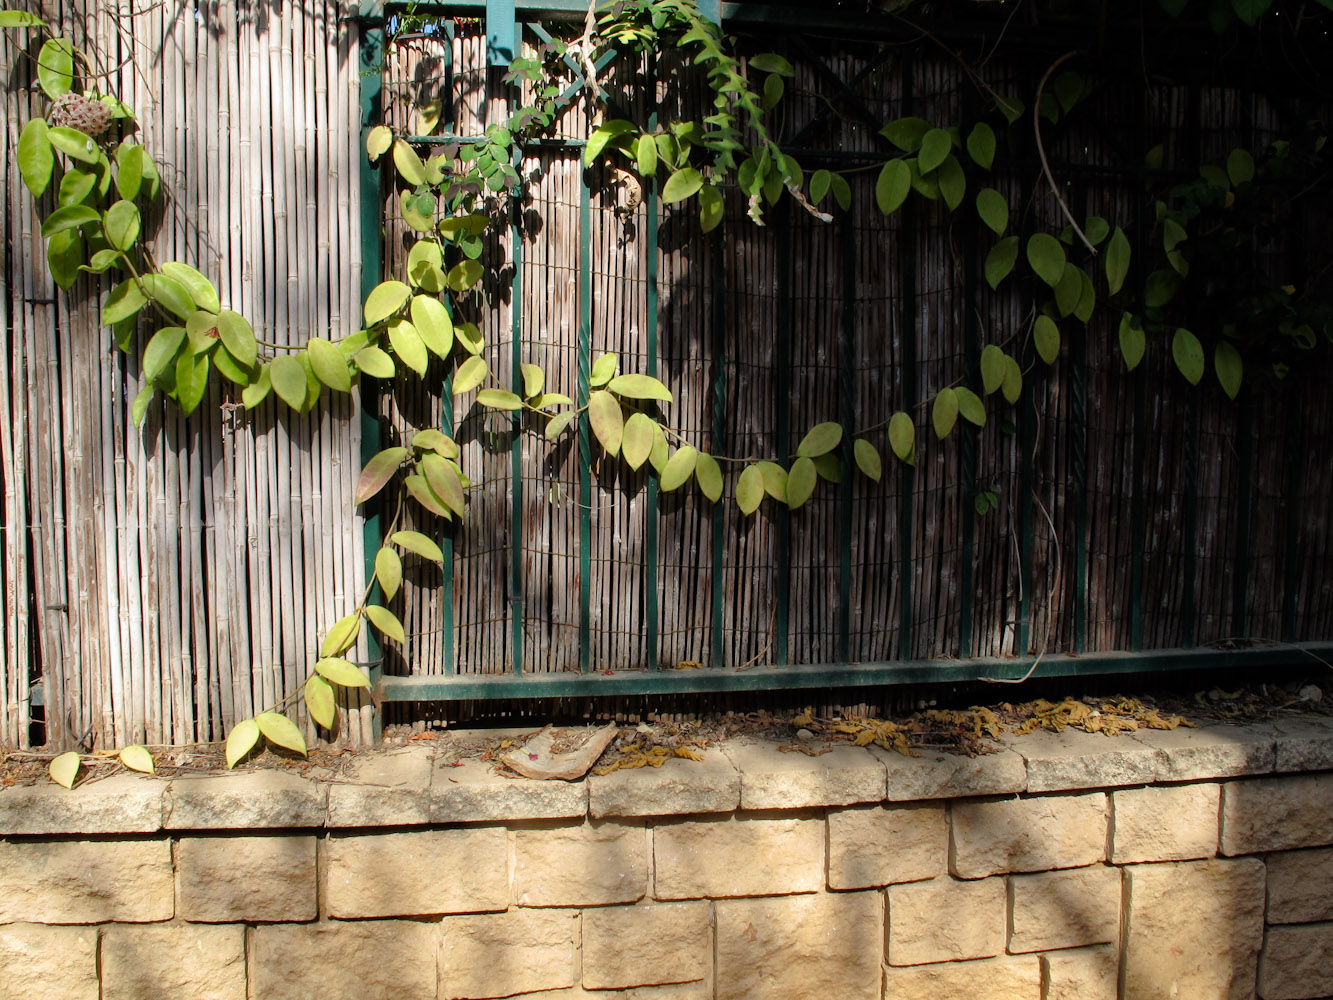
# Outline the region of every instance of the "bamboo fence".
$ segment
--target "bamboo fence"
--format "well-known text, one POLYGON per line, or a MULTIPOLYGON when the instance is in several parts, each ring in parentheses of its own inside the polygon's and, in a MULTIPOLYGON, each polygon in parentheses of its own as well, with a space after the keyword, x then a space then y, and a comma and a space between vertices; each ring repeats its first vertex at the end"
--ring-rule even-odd
MULTIPOLYGON (((478 324, 500 384, 513 384, 515 354, 546 369, 548 389, 573 394, 591 356, 614 350, 623 370, 655 371, 677 396, 664 415, 692 443, 723 456, 782 457, 819 420, 871 427, 905 406, 919 416, 918 464, 911 470, 887 457, 880 484, 847 467, 798 511, 716 509, 692 489, 661 496, 646 475, 581 453, 575 432, 550 447, 539 430, 451 395, 444 366, 369 398, 383 444, 436 425, 457 436, 471 486, 465 523, 412 522, 446 543, 447 570, 411 561, 399 606, 409 642, 383 652, 390 674, 487 674, 827 663, 1191 646, 1239 635, 1296 642, 1333 635, 1333 591, 1328 584, 1332 422, 1311 378, 1292 394, 1248 393, 1239 405, 1186 389, 1159 344, 1136 375, 1125 376, 1107 309, 1049 375, 1032 369, 1020 407, 936 443, 920 402, 957 379, 975 384, 979 345, 1022 342, 1030 303, 990 295, 977 276, 987 246, 965 208, 954 218, 918 204, 886 219, 873 207, 873 169, 855 174, 852 211, 827 224, 787 206, 756 228, 733 197, 719 233, 702 235, 692 209, 661 209, 632 176, 583 168, 577 143, 590 133, 586 106, 562 114, 556 132, 575 143, 526 148, 516 222, 489 239, 486 296, 456 316, 478 324), (972 504, 978 489, 994 489, 999 509, 980 517, 972 504)), ((328 398, 304 418, 268 403, 247 414, 217 383, 193 418, 156 406, 141 431, 127 417, 141 380, 136 361, 109 349, 97 315, 102 284, 87 278, 69 295, 51 287, 35 212, 13 166, 18 127, 35 110, 29 61, 5 49, 7 210, 3 215, 5 348, 0 355, 0 453, 5 483, 0 741, 84 746, 209 740, 300 686, 323 630, 354 604, 366 580, 362 522, 349 503, 362 454, 360 410, 347 396, 328 398)), ((42 11, 111 69, 111 89, 138 109, 143 140, 162 166, 165 201, 152 238, 155 256, 195 263, 266 340, 294 344, 359 328, 362 267, 359 34, 339 3, 259 4, 222 0, 205 5, 49 7, 42 11)), ((384 52, 384 120, 417 133, 416 105, 441 100, 444 133, 470 137, 506 115, 506 90, 487 63, 480 22, 461 18, 384 52)), ((908 113, 945 121, 977 114, 976 100, 954 63, 912 48, 884 55, 852 43, 819 50, 840 79, 863 75, 862 100, 883 122, 908 113)), ((1149 92, 1144 126, 1177 165, 1273 137, 1282 127, 1275 109, 1233 90, 1162 85, 1149 92)), ((786 134, 808 127, 813 146, 883 156, 883 143, 865 123, 830 114, 820 67, 794 54, 786 134)), ((1077 174, 1063 191, 1077 212, 1128 220, 1141 233, 1139 177, 1077 174)), ((635 73, 655 72, 661 120, 700 104, 665 53, 659 66, 616 64, 604 82, 627 95, 635 73)), ((1059 207, 1035 171, 1019 169, 994 181, 1028 215, 1054 224, 1059 207)), ((1056 164, 1118 157, 1091 126, 1071 126, 1050 148, 1056 164)), ((405 260, 407 242, 386 184, 385 269, 405 260)), ((369 737, 368 708, 344 718, 351 739, 369 737)), ((1030 87, 1031 66, 996 70, 1030 87)), ((1313 219, 1305 246, 1330 252, 1313 219)), ((1099 114, 1125 113, 1099 96, 1099 114)))

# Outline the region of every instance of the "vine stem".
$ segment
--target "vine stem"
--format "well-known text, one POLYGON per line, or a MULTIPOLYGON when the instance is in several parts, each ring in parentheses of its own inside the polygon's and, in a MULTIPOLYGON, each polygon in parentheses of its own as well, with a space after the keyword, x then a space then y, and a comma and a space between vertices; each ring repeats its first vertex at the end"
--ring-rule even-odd
POLYGON ((1044 89, 1054 71, 1062 64, 1079 54, 1079 50, 1071 50, 1058 58, 1047 68, 1038 85, 1033 103, 1033 128, 1036 145, 1043 173, 1066 219, 1093 256, 1097 255, 1098 251, 1074 217, 1054 177, 1049 164, 1042 138, 1040 108, 1044 89))

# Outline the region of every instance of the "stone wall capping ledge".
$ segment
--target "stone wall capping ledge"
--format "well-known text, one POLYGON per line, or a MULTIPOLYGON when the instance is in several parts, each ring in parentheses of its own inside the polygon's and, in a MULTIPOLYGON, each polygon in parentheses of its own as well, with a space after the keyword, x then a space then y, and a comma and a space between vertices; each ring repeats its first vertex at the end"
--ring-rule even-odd
MULTIPOLYGON (((620 770, 572 782, 503 777, 489 762, 468 758, 459 762, 436 747, 403 747, 364 754, 339 776, 319 771, 307 778, 281 768, 164 778, 122 773, 66 790, 48 782, 0 789, 0 836, 120 835, 173 830, 353 829, 590 818, 597 819, 752 812, 1059 793, 1233 779, 1259 781, 1279 775, 1333 770, 1333 717, 1306 715, 1261 723, 1140 731, 1112 737, 1078 732, 1005 735, 996 752, 971 758, 930 752, 912 758, 876 747, 812 744, 815 755, 783 751, 774 743, 740 737, 705 750, 703 762, 672 758, 663 767, 620 770)), ((1308 836, 1278 849, 1314 845, 1308 836)), ((1230 795, 1251 794, 1249 786, 1230 795)), ((1229 844, 1223 854, 1240 851, 1229 844)))

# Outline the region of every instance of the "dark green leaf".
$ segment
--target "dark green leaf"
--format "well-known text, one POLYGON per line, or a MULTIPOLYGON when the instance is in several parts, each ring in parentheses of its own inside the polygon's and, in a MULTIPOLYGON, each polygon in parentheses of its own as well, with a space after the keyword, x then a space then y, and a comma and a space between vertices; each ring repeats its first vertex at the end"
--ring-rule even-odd
POLYGON ((918 166, 922 174, 928 174, 942 164, 950 153, 952 148, 952 139, 948 131, 938 128, 933 128, 926 132, 922 138, 918 160, 918 166))
POLYGON ((137 283, 132 279, 128 279, 112 289, 103 306, 101 319, 102 325, 111 326, 138 313, 148 301, 137 283))
POLYGON ((973 128, 966 139, 966 147, 969 155, 976 164, 986 170, 991 169, 994 157, 996 141, 994 133, 990 126, 983 122, 979 122, 973 128))
POLYGON ((1027 258, 1033 270, 1045 283, 1053 288, 1059 283, 1064 274, 1066 261, 1064 249, 1056 238, 1046 233, 1037 233, 1030 237, 1027 244, 1027 258))
POLYGON ((876 182, 875 191, 876 203, 882 213, 887 215, 897 210, 903 203, 911 188, 911 170, 903 160, 897 159, 888 162, 883 166, 876 182))
POLYGON ((923 119, 916 117, 904 117, 890 123, 881 130, 882 135, 901 149, 908 153, 915 153, 920 149, 923 138, 930 129, 929 123, 923 119))
POLYGON ((1131 251, 1130 244, 1123 230, 1117 225, 1106 249, 1105 270, 1110 294, 1115 295, 1122 289, 1129 268, 1131 251))
POLYGON ((674 204, 687 199, 697 193, 703 185, 703 177, 697 169, 692 167, 684 167, 672 173, 663 186, 661 196, 663 204, 674 204))
POLYGON ((37 66, 38 80, 43 91, 53 100, 69 92, 72 88, 74 64, 74 52, 72 44, 67 38, 55 37, 44 43, 38 55, 37 66))
POLYGON ((44 119, 32 118, 24 125, 17 147, 18 166, 24 183, 34 198, 41 196, 49 185, 54 169, 54 154, 48 135, 48 126, 44 119))
POLYGON ((1203 348, 1196 336, 1186 329, 1178 328, 1173 336, 1172 345, 1172 355, 1178 369, 1191 384, 1197 385, 1202 378, 1205 368, 1205 358, 1203 348))
POLYGON ((986 280, 992 289, 997 289, 1001 281, 1010 274, 1017 260, 1020 240, 1016 234, 999 240, 988 254, 984 266, 986 280))
POLYGON ((1037 317, 1033 329, 1034 343, 1038 354, 1046 364, 1054 364, 1058 358, 1060 350, 1061 338, 1059 329, 1055 322, 1050 317, 1043 314, 1037 317))
POLYGON ((1007 229, 1009 218, 1009 210, 1008 203, 1000 193, 992 188, 982 188, 976 196, 976 206, 978 214, 984 223, 996 234, 1002 236, 1007 229))
POLYGON ((1219 382, 1229 398, 1235 399, 1242 385, 1244 370, 1243 362, 1240 354, 1233 344, 1224 340, 1217 344, 1214 357, 1214 367, 1219 382))

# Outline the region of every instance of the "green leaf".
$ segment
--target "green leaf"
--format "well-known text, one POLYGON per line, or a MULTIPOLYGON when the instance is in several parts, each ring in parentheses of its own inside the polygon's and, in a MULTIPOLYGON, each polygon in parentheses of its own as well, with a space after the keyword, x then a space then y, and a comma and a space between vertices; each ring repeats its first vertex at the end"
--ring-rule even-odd
POLYGON ((590 393, 587 406, 588 418, 595 435, 607 453, 613 457, 619 454, 624 429, 622 408, 618 400, 604 389, 590 393))
POLYGON ((1054 293, 1057 310, 1062 319, 1072 313, 1078 304, 1082 289, 1080 278, 1081 270, 1071 262, 1066 262, 1064 266, 1064 272, 1059 282, 1054 286, 1054 293))
POLYGON ((330 628, 321 645, 320 652, 320 657, 332 657, 336 656, 354 645, 359 635, 361 627, 361 617, 360 612, 354 612, 339 620, 330 628))
POLYGON ((429 366, 429 355, 422 339, 413 325, 409 320, 398 318, 386 323, 386 329, 390 345, 394 353, 406 366, 424 377, 429 366))
POLYGON ((1110 232, 1109 223, 1103 218, 1099 216, 1089 216, 1085 223, 1084 232, 1090 242, 1096 245, 1100 244, 1110 232))
POLYGON ((262 734, 271 742, 306 756, 307 750, 305 741, 298 727, 286 716, 276 712, 265 712, 258 715, 254 720, 262 734))
POLYGON ((307 342, 306 348, 309 353, 311 365, 321 383, 333 390, 344 392, 351 392, 351 381, 346 359, 338 348, 324 338, 314 337, 307 342))
POLYGON ((520 372, 523 385, 523 397, 530 400, 541 395, 545 382, 545 375, 542 369, 534 364, 525 363, 520 365, 520 372))
POLYGON ((183 286, 174 279, 162 273, 149 273, 142 276, 141 281, 145 292, 160 306, 182 319, 186 319, 197 310, 193 300, 183 286))
POLYGON ((798 446, 797 455, 801 457, 814 458, 832 451, 841 441, 843 434, 843 428, 841 424, 836 422, 826 422, 815 425, 807 432, 798 446))
POLYGON ((1097 299, 1096 292, 1091 279, 1083 269, 1078 268, 1077 273, 1080 286, 1080 293, 1078 301, 1073 311, 1074 317, 1084 324, 1089 322, 1095 309, 1097 299))
POLYGON ((786 503, 787 481, 788 477, 786 469, 774 462, 762 461, 755 464, 762 477, 764 490, 768 495, 781 502, 786 503))
POLYGON ((103 306, 101 317, 102 325, 111 326, 135 316, 147 303, 147 298, 133 279, 128 279, 111 290, 103 306))
POLYGON ((700 216, 701 230, 706 233, 711 232, 724 221, 725 213, 725 206, 723 194, 713 185, 707 183, 699 192, 700 216))
POLYGON ((938 169, 940 193, 950 211, 956 210, 963 200, 966 189, 966 179, 962 168, 956 157, 950 154, 945 159, 938 169))
POLYGON ((955 390, 951 388, 944 388, 937 394, 932 409, 932 423, 936 434, 939 439, 944 439, 952 430, 959 414, 959 404, 957 395, 955 390))
POLYGON ((72 44, 67 38, 55 37, 44 43, 38 55, 37 66, 38 80, 43 91, 53 100, 69 92, 73 85, 74 53, 72 44))
POLYGON ((1231 0, 1231 6, 1238 18, 1248 26, 1253 27, 1261 16, 1272 6, 1273 0, 1231 0))
POLYGON ((843 211, 849 211, 851 206, 851 193, 850 186, 846 179, 840 174, 832 174, 831 186, 838 204, 843 211))
POLYGON ((89 206, 81 205, 72 205, 53 211, 42 223, 41 231, 43 236, 47 237, 91 223, 101 222, 101 217, 96 210, 89 206))
POLYGON ((611 379, 606 386, 607 390, 625 398, 638 399, 653 399, 673 403, 673 395, 658 379, 642 374, 624 374, 611 379))
POLYGON ((1253 180, 1255 172, 1255 166, 1253 158, 1249 151, 1242 148, 1236 148, 1231 151, 1227 158, 1226 171, 1232 185, 1238 187, 1253 180))
POLYGON ((55 161, 51 143, 48 137, 48 125, 43 118, 32 118, 23 127, 17 147, 18 166, 24 183, 34 198, 40 197, 48 187, 52 177, 55 161))
POLYGON ((210 364, 208 355, 186 352, 176 361, 175 390, 175 397, 183 412, 188 415, 198 407, 206 391, 210 364))
POLYGON ((1059 328, 1051 317, 1044 315, 1037 316, 1033 330, 1034 342, 1038 355, 1049 365, 1055 363, 1059 356, 1061 339, 1059 328))
POLYGON ((648 178, 655 176, 658 162, 657 149, 655 138, 651 135, 643 134, 638 139, 635 147, 636 155, 636 165, 641 176, 648 178))
POLYGON ((782 76, 792 77, 796 74, 790 62, 780 55, 771 52, 758 54, 751 57, 748 61, 749 68, 760 72, 776 73, 782 76))
POLYGON ((655 422, 644 413, 634 412, 624 424, 621 446, 621 454, 631 469, 638 470, 650 456, 655 438, 655 422))
POLYGON ((854 441, 854 455, 856 462, 862 473, 875 482, 881 481, 882 475, 882 461, 878 450, 867 439, 859 438, 854 441))
POLYGON ((225 746, 225 756, 228 769, 232 768, 253 749, 258 742, 261 734, 258 722, 252 718, 236 724, 228 735, 225 746))
POLYGON ((377 494, 386 485, 409 454, 408 448, 398 446, 381 450, 368 461, 359 476, 354 495, 354 503, 359 505, 364 503, 377 494))
POLYGON ((569 397, 560 393, 543 393, 530 401, 530 405, 536 409, 545 409, 552 406, 563 405, 573 405, 573 400, 569 397))
POLYGON ((882 213, 886 215, 893 213, 903 204, 910 190, 911 184, 911 170, 903 160, 895 159, 885 163, 878 177, 875 188, 876 203, 882 213))
POLYGON ((46 134, 52 146, 69 157, 85 164, 95 164, 99 162, 101 151, 93 139, 81 131, 65 126, 49 127, 46 134))
POLYGON ((670 175, 662 188, 661 199, 664 205, 674 204, 687 199, 697 193, 703 187, 703 177, 695 167, 686 167, 677 170, 670 175))
POLYGON ((881 130, 881 134, 896 146, 908 153, 915 153, 920 149, 924 136, 930 129, 930 123, 918 117, 904 117, 891 122, 881 130))
POLYGON ((996 144, 994 132, 989 125, 983 122, 978 122, 973 128, 966 139, 966 148, 969 155, 975 163, 983 169, 990 170, 993 162, 996 144))
POLYGON ((144 350, 142 361, 143 374, 149 381, 155 381, 163 374, 174 367, 177 356, 186 339, 186 330, 181 327, 162 327, 150 339, 144 350))
POLYGON ((366 151, 369 159, 373 162, 390 149, 394 141, 392 129, 386 125, 378 125, 371 129, 366 137, 366 151))
POLYGON ((463 347, 466 352, 475 356, 480 354, 484 348, 485 344, 484 338, 475 323, 465 322, 455 325, 455 342, 463 347))
POLYGON ((952 138, 947 130, 939 128, 931 128, 922 138, 918 160, 918 168, 923 175, 929 173, 942 165, 952 149, 952 138))
POLYGON ((986 346, 981 353, 980 368, 984 391, 988 395, 994 393, 1002 385, 1005 369, 1005 354, 1002 349, 992 344, 986 346))
POLYGON ((383 282, 371 291, 365 301, 364 310, 366 326, 372 326, 397 312, 411 298, 411 289, 403 282, 391 280, 383 282))
POLYGON ((67 290, 73 286, 86 259, 87 247, 81 232, 76 229, 69 229, 56 234, 50 239, 47 249, 47 261, 53 278, 58 286, 67 290))
POLYGON ((690 479, 694 472, 699 452, 691 446, 686 445, 679 448, 668 460, 664 469, 660 474, 660 489, 664 492, 670 492, 680 487, 690 479))
POLYGON ((1110 295, 1117 294, 1122 288, 1129 269, 1131 250, 1130 244, 1123 230, 1117 226, 1106 249, 1105 270, 1110 295))
POLYGON ((840 483, 842 479, 841 472, 841 462, 837 455, 825 454, 811 459, 819 477, 835 484, 840 483))
POLYGON ((198 308, 213 313, 222 313, 218 292, 213 283, 194 267, 177 261, 168 261, 159 266, 162 272, 182 286, 198 308))
POLYGON ((103 218, 103 227, 106 238, 112 248, 123 251, 130 249, 139 236, 141 223, 139 210, 131 201, 119 200, 109 207, 103 218))
POLYGON ((1010 274, 1017 260, 1020 240, 1017 235, 1002 238, 988 253, 984 266, 984 271, 987 282, 993 290, 997 289, 1001 281, 1010 274))
POLYGON ((433 491, 424 476, 417 473, 404 477, 403 484, 410 496, 429 512, 445 519, 453 519, 453 513, 433 491))
POLYGON ((258 367, 258 374, 252 383, 244 388, 242 392, 242 400, 246 410, 252 410, 262 402, 268 396, 272 389, 271 376, 271 366, 266 364, 258 367))
POLYGON ((410 144, 400 138, 393 142, 393 159, 397 171, 408 184, 414 187, 419 187, 426 183, 426 172, 424 163, 410 144))
POLYGON ((71 789, 80 769, 81 761, 80 755, 76 752, 70 751, 59 755, 51 761, 48 770, 50 778, 67 789, 71 789))
POLYGON ((466 500, 460 472, 456 464, 434 453, 427 453, 419 460, 419 466, 430 489, 446 506, 451 512, 462 519, 466 513, 466 500))
POLYGON ((464 394, 479 386, 486 378, 489 370, 486 361, 477 355, 468 358, 460 365, 455 373, 452 392, 455 396, 464 394))
POLYGON ((403 573, 401 559, 394 549, 384 546, 377 551, 375 559, 375 575, 383 591, 385 601, 392 600, 401 586, 403 573))
POLYGON ((251 325, 243 316, 230 310, 223 310, 218 315, 217 329, 221 340, 228 353, 245 367, 253 367, 257 360, 257 342, 251 325))
POLYGON ((576 414, 572 410, 550 417, 543 433, 548 440, 556 440, 567 428, 576 414))
POLYGON ((390 355, 377 347, 369 346, 364 348, 353 356, 353 362, 361 372, 377 379, 393 379, 397 372, 396 366, 390 355))
POLYGON ((155 772, 154 760, 150 752, 143 745, 132 745, 122 748, 117 756, 123 765, 130 769, 138 772, 151 774, 155 772))
POLYGON ((1007 229, 1009 218, 1009 210, 1008 203, 1000 193, 992 188, 982 188, 976 196, 976 206, 978 214, 984 223, 998 235, 1002 236, 1007 229))
POLYGON ((401 644, 405 643, 406 638, 403 626, 396 616, 386 608, 378 605, 366 605, 365 612, 372 624, 384 635, 395 640, 401 644))
POLYGON ((333 688, 323 676, 313 675, 308 678, 304 687, 304 700, 310 716, 317 724, 325 729, 333 729, 336 717, 336 702, 333 688))
POLYGON ((914 465, 915 451, 915 425, 910 415, 902 411, 897 411, 891 416, 888 427, 888 437, 891 448, 896 456, 907 465, 914 465))
POLYGON ((715 503, 720 499, 723 488, 723 477, 718 463, 712 456, 704 452, 699 452, 696 457, 695 466, 695 477, 702 492, 711 501, 715 503))
POLYGON ((735 500, 743 515, 748 516, 754 513, 760 505, 765 494, 764 475, 756 465, 749 465, 742 472, 738 479, 735 491, 735 500))
POLYGON ((333 656, 329 656, 318 661, 315 666, 316 673, 330 682, 343 687, 353 688, 357 687, 370 688, 370 683, 363 671, 346 659, 333 656))
POLYGON ((618 363, 618 355, 614 353, 604 353, 592 364, 590 372, 590 387, 597 388, 610 382, 615 375, 618 363))
POLYGON ((4 9, 0 11, 0 28, 46 27, 45 22, 38 16, 25 11, 4 9))
POLYGON ((1064 249, 1056 238, 1046 233, 1037 233, 1030 237, 1027 244, 1027 259, 1034 272, 1048 285, 1054 288, 1063 276, 1066 260, 1064 249))
POLYGON ((1137 325, 1130 313, 1124 312, 1121 319, 1118 333, 1119 345, 1128 370, 1133 371, 1141 361, 1145 351, 1146 341, 1143 329, 1137 325))
POLYGON ((653 441, 649 455, 648 462, 660 477, 666 468, 669 451, 664 432, 660 426, 654 423, 653 428, 653 441))
POLYGON ((1020 397, 1022 389, 1022 372, 1016 360, 1006 354, 1005 361, 1006 368, 1004 380, 1001 387, 1002 395, 1011 406, 1016 403, 1020 397))
POLYGON ((304 405, 308 389, 304 366, 299 359, 291 355, 279 355, 273 359, 269 366, 270 377, 273 388, 278 397, 294 409, 300 410, 304 405))
POLYGON ((808 501, 817 485, 818 475, 815 464, 810 458, 798 457, 793 463, 787 477, 786 492, 786 501, 790 510, 798 509, 808 501))
POLYGON ((521 410, 523 401, 517 394, 506 390, 491 388, 479 390, 475 401, 486 408, 510 411, 521 410))
POLYGON ((1149 308, 1160 308, 1170 302, 1174 297, 1180 285, 1180 276, 1173 271, 1162 269, 1153 272, 1149 275, 1145 284, 1144 295, 1144 305, 1149 308))
POLYGON ((442 565, 444 560, 443 552, 437 543, 424 534, 415 531, 405 530, 393 533, 389 538, 390 542, 418 555, 428 560, 442 565))
POLYGON ((1202 345, 1194 334, 1185 328, 1178 328, 1173 336, 1172 345, 1172 355, 1177 367, 1183 376, 1193 385, 1197 385, 1203 376, 1205 365, 1205 358, 1202 345))
POLYGON ((985 426, 986 421, 986 412, 984 403, 975 393, 965 387, 958 387, 953 390, 957 399, 958 414, 971 423, 979 427, 985 426))
POLYGON ((815 204, 819 203, 827 194, 832 182, 832 173, 826 169, 819 169, 812 175, 810 183, 810 201, 815 204))
POLYGON ((637 127, 632 122, 623 120, 613 120, 605 123, 594 131, 586 144, 583 161, 585 166, 591 165, 594 160, 599 156, 609 143, 623 135, 637 131, 637 127))
POLYGON ((1222 340, 1216 345, 1214 357, 1214 368, 1219 382, 1230 399, 1235 399, 1242 386, 1244 369, 1242 357, 1234 345, 1228 341, 1222 340))
POLYGON ((146 415, 147 409, 155 394, 155 387, 150 383, 144 386, 137 395, 132 405, 131 416, 134 427, 140 427, 146 415))

